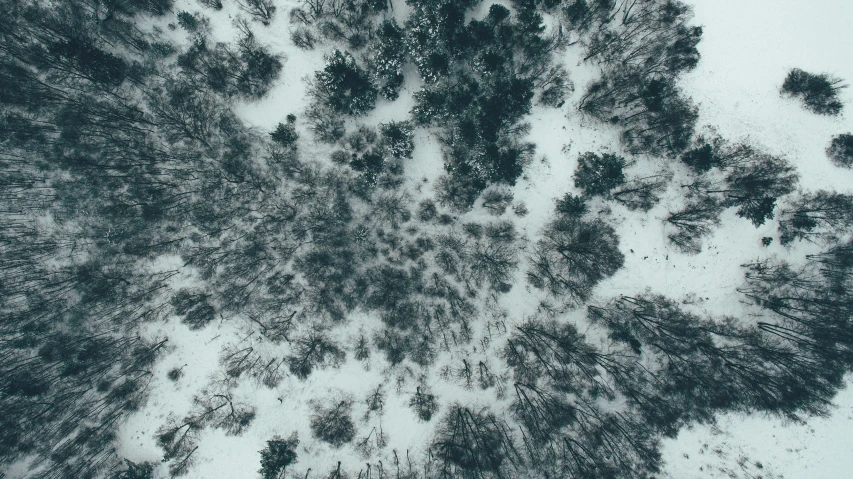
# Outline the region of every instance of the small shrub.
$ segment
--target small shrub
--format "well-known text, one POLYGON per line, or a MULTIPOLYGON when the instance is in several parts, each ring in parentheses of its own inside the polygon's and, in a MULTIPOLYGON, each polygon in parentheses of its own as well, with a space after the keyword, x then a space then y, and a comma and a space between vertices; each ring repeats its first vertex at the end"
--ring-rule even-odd
POLYGON ((827 155, 833 163, 837 166, 845 168, 853 168, 853 133, 845 133, 834 137, 826 151, 827 155))
POLYGON ((347 165, 352 158, 352 155, 343 150, 335 150, 331 155, 331 160, 335 163, 341 165, 347 165))
POLYGON ((176 368, 178 367, 171 369, 167 374, 168 379, 174 382, 178 381, 182 376, 183 375, 182 370, 182 368, 176 368))
POLYGON ((393 156, 397 158, 411 158, 414 149, 413 132, 412 125, 408 122, 404 121, 402 122, 393 122, 381 125, 382 142, 393 156))
POLYGON ((345 142, 354 153, 365 153, 371 146, 375 145, 378 139, 378 136, 375 130, 369 127, 361 125, 355 132, 348 135, 345 142))
POLYGON ((430 221, 438 215, 438 210, 433 200, 427 199, 419 203, 418 216, 421 221, 430 221))
POLYGON ((148 462, 138 463, 138 464, 125 459, 126 469, 113 476, 113 479, 153 479, 154 464, 148 462))
POLYGON ((588 209, 586 201, 583 197, 573 195, 567 192, 561 199, 556 200, 555 210, 562 215, 570 217, 581 217, 586 213, 588 209))
POLYGON ((492 215, 499 216, 503 214, 511 203, 513 199, 513 194, 511 190, 504 185, 493 185, 485 190, 482 195, 482 206, 489 211, 492 215))
POLYGON ((223 7, 221 0, 198 0, 201 4, 206 6, 215 10, 221 10, 223 7))

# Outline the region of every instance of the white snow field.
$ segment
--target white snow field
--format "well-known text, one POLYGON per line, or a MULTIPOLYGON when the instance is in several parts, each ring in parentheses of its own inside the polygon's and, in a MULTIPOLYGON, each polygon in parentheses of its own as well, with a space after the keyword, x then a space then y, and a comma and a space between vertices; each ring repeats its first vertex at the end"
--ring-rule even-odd
MULTIPOLYGON (((853 130, 853 88, 841 91, 848 113, 833 119, 805 111, 796 101, 780 97, 778 89, 790 67, 829 73, 853 82, 853 28, 853 2, 833 0, 689 0, 695 4, 695 23, 704 27, 699 67, 684 77, 680 85, 700 107, 700 125, 714 127, 724 137, 734 141, 745 139, 772 154, 783 156, 798 167, 803 190, 830 189, 853 192, 853 171, 833 167, 823 152, 832 135, 853 130)), ((321 478, 340 460, 349 471, 358 471, 367 461, 350 444, 338 449, 311 439, 309 400, 331 394, 353 398, 359 438, 380 426, 389 439, 385 452, 369 459, 389 465, 392 452, 420 460, 437 421, 422 424, 406 404, 418 381, 401 368, 393 368, 375 352, 367 367, 353 358, 339 368, 315 371, 305 382, 288 376, 275 389, 244 379, 235 392, 238 399, 257 408, 256 420, 240 437, 228 437, 221 430, 204 430, 193 467, 186 477, 205 479, 259 478, 260 451, 274 434, 285 438, 296 431, 301 441, 293 473, 321 478), (380 383, 388 394, 384 415, 363 420, 365 395, 380 383), (398 377, 406 379, 398 389, 398 377)), ((649 290, 679 300, 689 297, 688 307, 703 313, 736 315, 745 310, 735 289, 744 277, 740 265, 761 255, 802 255, 809 247, 798 245, 792 252, 776 244, 761 249, 760 238, 776 233, 772 221, 757 229, 729 210, 699 255, 687 256, 668 246, 660 219, 673 201, 679 201, 680 193, 673 185, 659 205, 647 213, 633 213, 619 205, 593 204, 617 228, 626 266, 595 290, 599 299, 649 290)), ((665 476, 677 479, 731 477, 804 479, 853 477, 853 387, 837 397, 831 418, 811 418, 804 426, 761 417, 722 416, 716 426, 701 426, 682 431, 676 439, 664 441, 665 476)), ((577 46, 564 55, 576 91, 561 109, 535 107, 529 118, 532 127, 530 139, 537 144, 536 158, 515 187, 515 202, 524 202, 532 213, 515 221, 521 233, 534 243, 553 209, 554 200, 569 191, 576 192, 571 181, 578 154, 589 150, 622 153, 616 129, 581 118, 574 107, 586 84, 598 75, 594 65, 580 64, 577 46)), ((190 411, 192 396, 217 378, 220 350, 228 344, 255 345, 258 334, 234 322, 215 324, 195 332, 175 320, 150 326, 150 336, 169 336, 171 351, 158 363, 148 404, 125 423, 120 430, 120 453, 131 460, 160 462, 162 455, 152 436, 171 414, 180 417, 190 411), (176 383, 165 378, 168 370, 183 366, 184 377, 176 383)), ((267 97, 256 103, 239 105, 237 111, 249 125, 268 132, 290 112, 300 117, 308 102, 303 78, 322 67, 325 46, 308 52, 295 48, 290 40, 287 12, 300 2, 279 1, 277 15, 269 27, 255 26, 259 39, 287 57, 281 79, 267 97)), ((441 149, 433 132, 421 129, 416 134, 415 158, 405 167, 414 193, 428 198, 442 167, 441 149)), ((533 313, 545 295, 527 286, 522 260, 513 289, 492 306, 480 305, 485 319, 514 324, 533 313)), ((454 358, 442 354, 425 382, 433 387, 442 407, 452 402, 495 406, 493 391, 468 390, 440 376, 440 369, 454 358)), ((411 94, 420 87, 411 71, 399 100, 392 103, 381 100, 365 122, 369 124, 405 119, 412 105, 411 94)), ((357 316, 333 333, 342 344, 350 344, 359 333, 377 327, 378 318, 357 316)), ((220 12, 203 11, 210 17, 217 35, 228 35, 236 8, 231 2, 220 12)), ((300 150, 321 158, 327 151, 313 143, 304 122, 299 122, 300 150)), ((506 342, 498 334, 485 350, 473 341, 470 353, 486 359, 506 342)), ((639 157, 628 173, 647 172, 663 166, 661 160, 639 157)), ((175 9, 202 10, 194 0, 181 0, 175 9)), ((402 0, 393 0, 395 16, 406 10, 402 0)), ((469 217, 488 217, 484 209, 475 207, 469 217)), ((166 464, 158 466, 156 477, 168 477, 166 464)), ((674 185, 683 173, 676 164, 674 185)), ((492 2, 484 2, 478 13, 484 13, 492 2)), ((570 315, 582 321, 582 311, 570 315)), ((193 280, 189 271, 182 280, 193 280)))

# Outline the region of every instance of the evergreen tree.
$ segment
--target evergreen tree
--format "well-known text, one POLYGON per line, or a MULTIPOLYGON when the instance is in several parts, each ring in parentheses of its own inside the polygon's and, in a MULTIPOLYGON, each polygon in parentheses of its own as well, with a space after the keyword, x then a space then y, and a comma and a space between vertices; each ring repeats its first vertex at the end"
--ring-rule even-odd
POLYGON ((287 467, 296 462, 297 457, 296 448, 299 443, 295 432, 286 440, 276 436, 267 441, 267 447, 260 451, 261 457, 261 468, 258 472, 262 475, 264 479, 278 479, 283 478, 287 467))
POLYGON ((336 49, 327 60, 324 69, 316 73, 311 88, 311 93, 319 103, 338 113, 356 116, 363 115, 372 110, 375 104, 377 93, 376 88, 366 71, 357 64, 355 58, 348 53, 336 49))

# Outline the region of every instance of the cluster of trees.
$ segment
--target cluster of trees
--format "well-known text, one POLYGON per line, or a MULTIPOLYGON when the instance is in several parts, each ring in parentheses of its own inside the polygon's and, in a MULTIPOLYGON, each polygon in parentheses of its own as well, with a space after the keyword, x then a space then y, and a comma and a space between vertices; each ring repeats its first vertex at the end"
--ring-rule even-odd
POLYGON ((825 115, 837 115, 841 112, 843 105, 838 97, 839 90, 845 87, 840 79, 831 76, 827 74, 814 74, 806 72, 798 68, 794 68, 788 73, 781 87, 781 93, 787 96, 800 99, 805 108, 815 113, 825 115))
MULTIPOLYGON (((301 158, 296 116, 290 115, 267 136, 245 128, 231 110, 232 101, 261 99, 282 72, 283 59, 258 42, 248 21, 236 20, 238 39, 232 44, 216 43, 204 15, 173 11, 169 0, 138 2, 69 1, 37 4, 6 0, 0 32, 0 247, 5 261, 0 270, 0 465, 31 457, 39 478, 151 477, 153 464, 132 464, 115 454, 115 427, 124 415, 143 406, 155 361, 168 341, 140 338, 140 324, 173 316, 191 331, 234 318, 253 330, 251 342, 231 344, 220 355, 225 378, 195 395, 190 413, 168 419, 155 436, 174 476, 190 470, 202 432, 211 427, 236 436, 252 424, 255 411, 232 392, 238 379, 249 377, 271 388, 288 374, 302 381, 318 369, 336 366, 351 353, 361 361, 378 349, 390 365, 431 366, 439 352, 465 348, 473 340, 478 300, 508 292, 516 279, 522 240, 511 222, 497 218, 457 224, 443 207, 469 208, 483 191, 483 205, 499 217, 513 201, 504 187, 516 181, 533 148, 523 141, 523 119, 535 100, 557 107, 571 85, 550 57, 569 40, 557 30, 546 36, 539 10, 557 11, 558 1, 514 1, 514 12, 495 4, 483 20, 464 21, 474 2, 410 0, 413 13, 404 26, 376 20, 386 2, 310 0, 292 14, 310 34, 343 41, 363 57, 336 50, 311 81, 315 104, 305 116, 319 139, 336 145, 331 168, 301 158), (412 156, 415 124, 440 128, 448 172, 437 200, 415 205, 401 180, 402 161, 412 156), (402 64, 411 58, 427 86, 416 95, 412 120, 347 131, 341 118, 367 115, 381 95, 392 100, 402 84, 402 64), (382 324, 347 349, 330 330, 357 309, 378 316, 382 324), (168 14, 190 37, 186 47, 166 43, 141 20, 168 14), (195 273, 190 284, 171 266, 175 257, 195 273)), ((611 333, 612 350, 598 351, 574 327, 537 319, 514 330, 504 353, 513 373, 513 414, 453 404, 439 414, 438 398, 422 383, 408 403, 422 422, 440 418, 423 473, 445 477, 511 477, 529 469, 550 476, 631 477, 657 470, 656 438, 719 409, 820 412, 850 360, 850 243, 840 231, 851 224, 850 195, 818 192, 793 199, 779 215, 783 244, 806 238, 829 248, 802 267, 765 263, 751 264, 743 293, 771 316, 753 329, 691 315, 661 297, 623 298, 589 310, 590 319, 611 333), (625 409, 599 407, 617 395, 629 399, 625 409)), ((679 2, 571 2, 559 5, 591 56, 606 65, 606 81, 584 100, 619 122, 633 151, 679 153, 692 108, 673 86, 673 76, 694 66, 699 31, 686 26, 687 11, 679 2)), ((624 262, 613 227, 586 215, 587 196, 604 196, 639 210, 649 210, 668 181, 667 173, 630 179, 624 158, 584 154, 575 181, 586 197, 564 196, 530 256, 530 284, 577 306, 590 298, 593 286, 614 274, 624 262)), ((797 177, 781 159, 711 140, 683 154, 683 161, 703 176, 687 188, 696 206, 668 216, 683 243, 703 235, 726 206, 758 224, 771 217, 776 199, 792 191, 797 177)), ((387 443, 380 424, 359 441, 350 400, 315 404, 310 428, 315 439, 337 446, 353 443, 364 452, 387 443)), ((296 461, 297 438, 269 440, 260 457, 263 477, 282 477, 296 461)), ((501 395, 504 379, 483 362, 463 357, 455 377, 501 395)), ((394 463, 363 469, 364 476, 420 477, 411 461, 394 452, 394 463)), ((239 0, 243 11, 268 24, 275 8, 266 0, 239 0)), ((844 165, 849 142, 841 135, 828 154, 844 165)), ((379 390, 367 402, 369 415, 383 412, 379 390)), ((346 477, 339 462, 329 477, 346 477)))
POLYGON ((209 20, 203 15, 199 13, 192 15, 186 12, 178 12, 179 23, 189 36, 192 42, 188 50, 177 55, 177 64, 189 82, 196 88, 215 92, 225 97, 239 96, 251 99, 262 98, 270 88, 272 83, 279 75, 283 66, 280 56, 269 52, 268 48, 258 42, 249 25, 244 19, 237 19, 234 23, 240 33, 236 46, 214 41, 210 38, 209 20))
POLYGON ((411 159, 414 149, 413 129, 410 121, 390 122, 380 125, 378 131, 362 125, 356 131, 341 137, 337 145, 341 148, 332 153, 332 161, 341 165, 347 165, 358 174, 359 196, 368 195, 378 184, 391 189, 400 184, 405 159, 411 159))
POLYGON ((502 5, 492 5, 485 19, 464 22, 465 11, 472 4, 461 2, 411 2, 415 10, 406 23, 406 39, 411 57, 427 86, 415 94, 414 121, 420 125, 434 125, 443 128, 440 137, 445 149, 445 169, 448 173, 439 186, 443 202, 457 209, 466 210, 472 206, 481 192, 490 184, 499 183, 513 185, 532 155, 533 145, 521 139, 528 130, 521 120, 530 110, 536 90, 546 102, 556 105, 569 87, 566 72, 551 65, 552 55, 565 44, 559 30, 546 35, 541 15, 531 6, 518 2, 514 16, 502 5))
POLYGON ((843 386, 842 376, 850 369, 853 338, 849 332, 853 316, 850 290, 853 268, 850 242, 809 257, 803 268, 767 262, 746 265, 747 275, 741 292, 764 312, 755 326, 730 317, 708 318, 685 311, 680 303, 652 294, 620 298, 588 308, 589 322, 605 331, 611 342, 596 348, 572 325, 548 316, 530 319, 514 328, 503 354, 513 373, 514 399, 509 418, 488 409, 454 404, 444 413, 424 464, 424 477, 552 477, 560 474, 581 477, 643 477, 657 473, 660 466, 659 441, 662 436, 674 436, 683 424, 712 421, 715 414, 728 411, 763 412, 790 418, 827 414, 832 396, 843 386))
POLYGON ((692 182, 683 186, 686 190, 686 202, 680 209, 670 211, 663 221, 675 231, 668 234, 669 242, 684 252, 695 253, 700 251, 703 237, 708 236, 719 222, 720 215, 726 208, 737 207, 736 215, 749 220, 757 227, 774 218, 777 200, 793 192, 798 182, 798 176, 794 168, 784 159, 761 152, 746 144, 731 144, 718 137, 710 138, 698 137, 693 148, 685 152, 680 159, 696 173, 692 182))
MULTIPOLYGON (((806 415, 827 415, 832 396, 843 386, 843 375, 849 370, 851 310, 849 283, 851 277, 850 244, 845 244, 809 258, 809 264, 800 270, 784 264, 759 263, 748 265, 743 294, 766 312, 756 325, 747 325, 734 318, 706 318, 685 311, 680 304, 658 295, 625 296, 588 308, 588 320, 608 334, 610 341, 603 349, 592 345, 575 327, 550 317, 534 318, 516 327, 503 353, 512 370, 516 396, 511 413, 521 427, 521 436, 500 434, 504 419, 490 419, 497 425, 474 428, 473 439, 458 431, 451 437, 440 429, 437 441, 466 441, 465 453, 441 460, 465 471, 452 477, 501 477, 514 475, 498 468, 509 468, 516 475, 598 477, 642 477, 656 472, 660 465, 658 442, 662 436, 674 436, 683 424, 712 421, 715 414, 726 411, 763 412, 797 419, 806 415), (501 451, 502 462, 490 461, 489 451, 501 451)), ((460 420, 448 418, 446 427, 458 425, 460 420)))
POLYGON ((696 107, 675 85, 678 75, 694 68, 700 59, 697 46, 702 34, 701 27, 688 26, 691 14, 689 7, 680 1, 660 0, 637 2, 577 0, 573 2, 565 2, 562 11, 564 18, 577 32, 586 52, 586 60, 599 62, 603 71, 602 77, 589 85, 579 104, 580 111, 599 120, 617 125, 622 129, 622 139, 629 152, 671 156, 676 156, 690 145, 698 115, 696 107))
MULTIPOLYGON (((416 124, 440 126, 447 174, 439 184, 441 202, 460 210, 469 209, 487 186, 495 183, 513 185, 532 156, 533 145, 521 139, 528 130, 522 119, 529 112, 537 91, 542 104, 561 106, 564 94, 572 88, 565 71, 552 63, 552 56, 570 41, 561 27, 546 33, 540 9, 554 11, 558 2, 513 1, 514 13, 499 4, 492 5, 484 20, 465 21, 466 12, 478 2, 411 1, 412 12, 403 27, 388 19, 366 37, 369 48, 361 68, 355 58, 336 51, 325 70, 317 73, 313 89, 319 108, 312 108, 312 123, 319 138, 333 143, 344 135, 343 122, 331 112, 360 115, 372 108, 378 93, 393 100, 403 82, 402 64, 411 58, 426 86, 415 94, 416 105, 411 113, 416 124)), ((697 116, 696 109, 674 86, 677 75, 694 67, 700 58, 696 49, 702 28, 688 26, 689 8, 678 2, 576 2, 562 6, 560 15, 566 27, 578 35, 588 53, 586 59, 600 61, 605 67, 604 77, 590 86, 579 109, 600 119, 620 124, 630 152, 675 155, 689 146, 697 116)), ((382 10, 369 4, 311 0, 293 15, 305 23, 317 23, 328 17, 346 17, 349 8, 368 16, 382 10)), ((634 208, 647 209, 649 203, 640 197, 657 178, 642 182, 619 197, 634 208)))
MULTIPOLYGON (((259 44, 245 20, 236 22, 240 37, 232 45, 213 42, 204 16, 171 12, 171 2, 65 2, 46 4, 4 1, 6 20, 1 27, 0 70, 2 113, 2 184, 4 209, 0 213, 3 256, 16 259, 4 267, 0 306, 3 343, 1 464, 32 456, 39 477, 143 477, 151 471, 147 465, 132 465, 118 457, 112 444, 119 419, 144 404, 153 363, 166 341, 141 339, 138 325, 174 314, 193 330, 232 314, 258 292, 252 311, 273 338, 284 328, 271 312, 273 295, 279 308, 300 295, 287 290, 288 278, 272 267, 293 244, 263 237, 275 221, 256 208, 259 203, 279 218, 288 217, 287 203, 258 201, 275 189, 273 178, 260 162, 262 142, 231 114, 230 103, 235 98, 257 99, 269 89, 282 68, 281 59, 259 44), (171 16, 190 36, 191 44, 182 51, 145 26, 151 16, 171 16), (212 283, 174 290, 172 280, 183 272, 155 260, 164 255, 180 255, 212 283)), ((198 407, 163 444, 175 471, 183 471, 193 458, 190 438, 203 426, 212 424, 236 433, 251 419, 249 412, 225 417, 224 412, 238 409, 226 390, 219 396, 199 397, 198 407)))

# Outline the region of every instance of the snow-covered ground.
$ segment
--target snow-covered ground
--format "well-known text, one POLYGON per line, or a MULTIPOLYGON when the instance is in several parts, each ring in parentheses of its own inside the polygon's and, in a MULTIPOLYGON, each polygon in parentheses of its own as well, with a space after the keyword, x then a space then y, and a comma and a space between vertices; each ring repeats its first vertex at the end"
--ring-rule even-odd
MULTIPOLYGON (((820 117, 804 110, 796 101, 781 98, 777 90, 790 67, 830 73, 853 82, 851 57, 853 2, 834 0, 751 0, 694 0, 697 24, 704 25, 700 66, 684 78, 681 86, 700 106, 700 125, 713 125, 723 137, 733 140, 747 139, 772 154, 782 155, 798 166, 802 189, 853 190, 853 173, 832 166, 823 152, 832 135, 853 130, 850 113, 837 118, 820 117)), ((298 469, 326 473, 340 459, 352 470, 365 462, 349 445, 331 454, 329 446, 310 439, 308 399, 333 393, 353 397, 355 418, 363 417, 363 399, 370 389, 383 383, 388 395, 382 427, 389 437, 389 451, 395 448, 403 458, 408 448, 418 460, 436 422, 421 424, 406 403, 417 383, 413 377, 397 392, 395 371, 376 353, 368 367, 352 359, 341 368, 317 371, 304 382, 288 376, 274 389, 244 382, 235 392, 239 399, 257 407, 257 417, 249 429, 240 437, 227 437, 220 431, 204 430, 191 478, 255 478, 265 440, 297 431, 301 440, 298 469)), ((665 443, 666 473, 674 479, 726 477, 844 478, 853 469, 853 388, 849 388, 836 399, 837 406, 831 418, 810 420, 807 425, 787 424, 772 418, 723 416, 715 427, 696 427, 665 443)), ((788 254, 780 245, 759 249, 760 238, 775 233, 771 222, 758 229, 729 211, 700 256, 686 256, 668 247, 660 219, 666 209, 666 200, 647 214, 630 213, 619 205, 609 205, 626 259, 625 267, 596 290, 598 298, 640 293, 646 288, 678 300, 693 294, 696 308, 713 315, 736 314, 740 307, 736 290, 743 273, 739 265, 761 254, 788 254)), ((577 90, 562 109, 536 107, 530 116, 532 141, 537 143, 536 156, 515 188, 515 202, 524 202, 532 214, 516 220, 522 233, 533 240, 551 215, 554 200, 573 189, 571 178, 579 152, 621 151, 615 129, 583 120, 572 106, 597 71, 591 65, 578 65, 578 51, 569 49, 564 60, 577 90)), ((158 461, 162 455, 152 436, 170 412, 180 417, 190 409, 192 395, 209 383, 218 368, 219 349, 248 335, 233 324, 215 325, 194 333, 175 321, 153 326, 150 335, 169 335, 172 350, 158 365, 149 403, 120 429, 120 452, 133 461, 158 461), (176 383, 166 379, 167 370, 185 365, 184 377, 176 383)), ((291 45, 287 13, 297 2, 281 2, 274 22, 268 28, 255 24, 258 38, 286 57, 281 81, 262 101, 238 106, 237 112, 248 124, 268 132, 289 113, 299 114, 308 106, 303 78, 322 67, 324 50, 302 51, 291 45)), ((415 180, 427 179, 423 194, 428 196, 441 169, 440 145, 429 131, 417 130, 415 158, 405 171, 415 180)), ((410 73, 400 99, 393 103, 382 101, 365 121, 370 124, 405 119, 418 85, 410 73)), ((522 263, 515 288, 500 301, 510 321, 517 321, 534 310, 540 297, 525 288, 522 263)), ((203 11, 212 18, 216 33, 226 35, 236 11, 233 4, 220 12, 203 11)), ((477 404, 477 393, 449 387, 435 391, 445 406, 452 398, 477 404)), ((358 435, 366 435, 379 420, 357 420, 358 435)), ((846 108, 853 109, 853 88, 841 91, 846 108)), ((652 162, 641 157, 632 172, 652 168, 652 162)), ((299 122, 301 141, 311 141, 304 122, 299 122)), ((342 333, 344 342, 370 319, 342 333)), ((199 10, 196 2, 182 1, 177 8, 199 10)), ((402 1, 394 0, 396 16, 405 8, 402 1)), ((492 391, 485 392, 483 401, 492 401, 492 391)), ((678 196, 672 187, 666 198, 678 196)), ((165 478, 165 465, 157 473, 165 478)))

